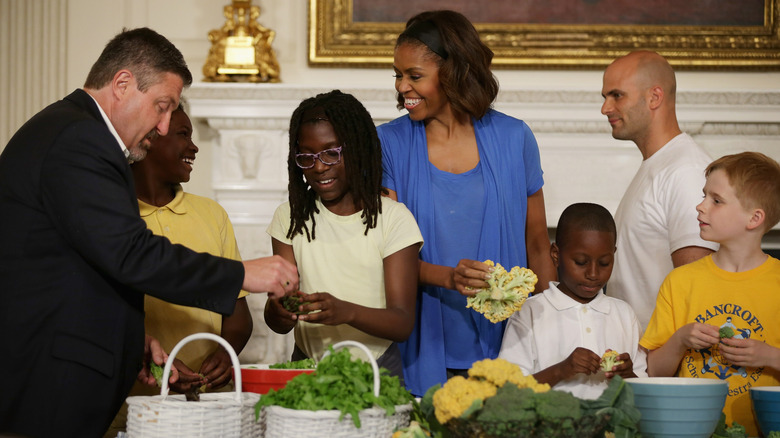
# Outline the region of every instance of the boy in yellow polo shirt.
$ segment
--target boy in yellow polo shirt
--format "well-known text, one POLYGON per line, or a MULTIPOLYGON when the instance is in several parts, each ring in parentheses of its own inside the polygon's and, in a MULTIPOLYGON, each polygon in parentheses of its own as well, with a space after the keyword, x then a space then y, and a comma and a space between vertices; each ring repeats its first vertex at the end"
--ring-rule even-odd
MULTIPOLYGON (((198 148, 192 141, 193 123, 180 105, 171 115, 168 133, 154 139, 145 159, 132 164, 140 214, 154 234, 165 236, 172 242, 182 244, 197 252, 204 252, 236 260, 240 257, 232 225, 225 210, 214 200, 184 192, 181 183, 189 181, 198 148)), ((249 340, 253 327, 253 320, 246 301, 247 291, 240 291, 233 313, 227 316, 201 309, 174 304, 146 295, 144 303, 146 333, 158 339, 164 350, 170 352, 181 339, 195 333, 205 332, 219 335, 229 342, 238 355, 249 340)), ((232 363, 228 354, 221 345, 207 340, 196 340, 185 345, 176 358, 176 366, 179 371, 179 381, 170 388, 178 393, 206 386, 209 392, 230 390, 232 363)), ((104 438, 113 438, 126 427, 127 404, 124 404, 104 438)), ((130 396, 159 394, 159 389, 136 382, 130 396)))
MULTIPOLYGON (((132 165, 141 216, 153 233, 165 236, 174 243, 182 244, 197 252, 204 252, 236 260, 240 257, 232 225, 225 210, 214 200, 184 192, 181 183, 189 181, 198 149, 192 141, 193 126, 183 107, 179 106, 172 114, 168 134, 154 139, 146 158, 132 165)), ((226 316, 200 309, 168 303, 147 295, 145 299, 145 327, 147 333, 157 338, 166 351, 170 351, 183 338, 193 333, 206 332, 219 335, 229 342, 236 353, 240 353, 251 335, 253 323, 245 297, 248 292, 240 291, 233 314, 226 316)), ((191 369, 193 375, 188 374, 190 370, 180 370, 182 385, 189 381, 198 386, 205 384, 211 389, 221 388, 230 382, 232 363, 226 351, 219 345, 211 341, 199 340, 187 344, 176 357, 191 369)), ((173 387, 180 391, 184 387, 173 387)))
POLYGON ((673 270, 661 286, 653 315, 639 344, 648 350, 648 375, 653 376, 671 376, 718 379, 728 382, 729 390, 724 410, 727 424, 735 421, 744 426, 749 436, 757 436, 757 426, 752 411, 749 389, 754 386, 775 386, 780 384, 780 278, 780 261, 764 253, 761 248, 762 236, 780 221, 780 164, 760 153, 746 152, 720 158, 707 166, 703 200, 697 207, 701 238, 721 244, 719 250, 704 258, 673 270))

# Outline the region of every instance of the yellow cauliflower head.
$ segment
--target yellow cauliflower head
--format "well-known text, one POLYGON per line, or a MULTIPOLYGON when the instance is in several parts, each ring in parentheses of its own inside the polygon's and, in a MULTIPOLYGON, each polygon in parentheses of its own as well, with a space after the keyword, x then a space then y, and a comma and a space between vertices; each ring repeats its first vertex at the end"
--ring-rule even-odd
POLYGON ((499 358, 497 359, 487 359, 480 361, 474 363, 468 373, 471 378, 482 379, 490 382, 497 387, 501 387, 507 382, 513 383, 520 388, 530 388, 536 392, 545 392, 550 389, 550 385, 538 383, 533 376, 526 376, 518 366, 504 359, 499 358))
POLYGON ((433 394, 433 403, 437 420, 442 424, 452 419, 461 417, 478 400, 481 404, 486 399, 495 395, 499 388, 510 382, 521 388, 530 388, 536 393, 550 391, 550 385, 538 383, 533 376, 525 376, 522 371, 517 365, 502 359, 486 359, 474 363, 468 373, 469 377, 456 376, 450 379, 433 394))
POLYGON ((455 376, 450 379, 439 389, 433 394, 433 403, 435 410, 435 415, 438 421, 443 424, 453 418, 458 418, 477 400, 483 401, 487 398, 496 394, 497 388, 489 382, 471 379, 467 379, 461 376, 455 376))
POLYGON ((600 364, 600 368, 605 372, 612 372, 612 367, 623 363, 623 360, 618 360, 619 352, 609 349, 608 348, 602 356, 600 364))

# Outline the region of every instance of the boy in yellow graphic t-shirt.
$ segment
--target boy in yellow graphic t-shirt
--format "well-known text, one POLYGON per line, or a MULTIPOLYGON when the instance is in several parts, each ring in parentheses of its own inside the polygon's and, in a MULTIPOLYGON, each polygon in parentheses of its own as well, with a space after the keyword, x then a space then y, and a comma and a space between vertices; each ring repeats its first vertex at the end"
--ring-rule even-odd
POLYGON ((648 350, 648 375, 653 376, 671 376, 718 379, 728 382, 729 390, 724 410, 727 424, 735 421, 745 426, 749 436, 757 436, 757 426, 752 411, 749 389, 754 386, 772 386, 780 384, 780 293, 780 261, 765 254, 761 248, 761 241, 764 234, 780 221, 780 164, 762 154, 747 152, 720 158, 707 166, 703 200, 697 207, 701 238, 721 244, 718 251, 709 256, 673 270, 661 286, 654 311, 640 345, 648 350))

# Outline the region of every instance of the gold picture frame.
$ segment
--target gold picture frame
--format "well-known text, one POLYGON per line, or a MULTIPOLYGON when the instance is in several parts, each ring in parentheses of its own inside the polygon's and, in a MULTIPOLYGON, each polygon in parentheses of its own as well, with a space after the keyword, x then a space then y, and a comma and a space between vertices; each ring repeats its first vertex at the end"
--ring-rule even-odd
MULTIPOLYGON (((763 0, 764 20, 763 25, 727 26, 676 25, 618 25, 562 24, 474 23, 484 41, 491 47, 495 54, 493 67, 506 69, 603 69, 616 57, 633 50, 643 49, 654 50, 665 56, 676 69, 699 70, 780 70, 780 0, 763 0)), ((309 0, 309 65, 323 67, 391 67, 395 39, 404 27, 404 22, 353 21, 353 0, 309 0)), ((416 0, 416 7, 424 6, 426 0, 416 0)))

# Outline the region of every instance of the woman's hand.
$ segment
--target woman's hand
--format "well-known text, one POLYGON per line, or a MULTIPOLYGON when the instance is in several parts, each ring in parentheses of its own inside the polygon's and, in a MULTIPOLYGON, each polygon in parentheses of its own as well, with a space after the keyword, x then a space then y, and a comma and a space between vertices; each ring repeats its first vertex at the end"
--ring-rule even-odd
POLYGON ((466 296, 474 295, 481 289, 490 287, 486 281, 490 276, 494 268, 482 262, 473 260, 461 259, 452 272, 452 277, 453 289, 466 296))

